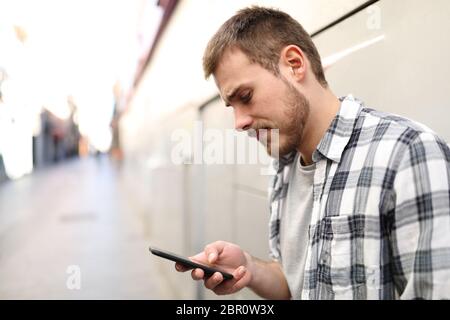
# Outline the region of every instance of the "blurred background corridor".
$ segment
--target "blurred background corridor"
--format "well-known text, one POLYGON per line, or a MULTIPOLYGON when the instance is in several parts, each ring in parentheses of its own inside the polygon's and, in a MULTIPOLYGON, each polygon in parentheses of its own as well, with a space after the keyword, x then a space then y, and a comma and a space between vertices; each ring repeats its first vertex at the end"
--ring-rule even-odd
POLYGON ((107 156, 99 156, 80 160, 71 160, 40 171, 17 181, 4 183, 0 190, 0 280, 0 298, 26 299, 154 299, 172 296, 161 287, 157 277, 155 268, 148 254, 149 237, 144 219, 144 207, 140 206, 133 191, 134 186, 129 180, 107 156), (81 290, 68 290, 66 283, 69 275, 68 268, 73 265, 79 266, 81 275, 81 290))
POLYGON ((178 294, 160 282, 154 261, 148 252, 149 238, 144 202, 135 191, 139 186, 120 169, 123 156, 120 147, 118 121, 127 104, 137 77, 141 72, 168 2, 142 1, 54 1, 0 0, 0 299, 154 299, 177 298, 178 294), (79 276, 80 286, 70 287, 70 275, 79 276))
POLYGON ((269 213, 267 192, 270 175, 264 171, 271 162, 260 145, 258 161, 235 161, 233 108, 224 108, 213 79, 204 80, 201 58, 207 42, 220 25, 239 9, 254 4, 280 8, 298 20, 311 35, 321 56, 328 82, 336 96, 351 94, 365 102, 367 106, 413 118, 431 127, 450 142, 449 58, 450 0, 390 0, 113 0, 0 0, 0 299, 256 299, 256 295, 247 289, 228 297, 217 297, 187 275, 175 272, 173 263, 151 255, 147 248, 152 245, 187 256, 197 253, 209 242, 223 240, 239 243, 242 248, 263 259, 269 257, 268 232, 269 213), (222 141, 221 150, 211 147, 216 141, 222 141), (190 148, 179 148, 183 138, 190 148), (216 161, 205 162, 205 153, 216 161))

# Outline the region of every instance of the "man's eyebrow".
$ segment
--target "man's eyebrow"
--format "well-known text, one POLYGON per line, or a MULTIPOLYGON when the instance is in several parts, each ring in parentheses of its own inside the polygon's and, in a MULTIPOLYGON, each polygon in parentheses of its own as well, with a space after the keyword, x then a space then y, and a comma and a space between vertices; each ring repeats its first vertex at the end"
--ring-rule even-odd
POLYGON ((236 94, 245 86, 243 84, 231 90, 232 91, 228 94, 226 94, 224 100, 227 107, 230 106, 231 106, 231 102, 235 99, 236 94))

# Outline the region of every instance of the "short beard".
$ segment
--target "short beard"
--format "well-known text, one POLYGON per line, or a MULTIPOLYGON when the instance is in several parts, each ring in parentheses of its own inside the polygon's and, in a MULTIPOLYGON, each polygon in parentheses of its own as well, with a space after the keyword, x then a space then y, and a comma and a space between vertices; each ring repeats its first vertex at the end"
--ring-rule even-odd
POLYGON ((268 155, 275 157, 279 156, 283 156, 297 149, 301 144, 305 126, 309 116, 310 108, 310 104, 305 96, 282 76, 281 75, 281 80, 286 84, 286 98, 284 102, 286 109, 284 110, 284 114, 287 120, 283 123, 278 123, 279 131, 279 135, 285 136, 285 140, 281 145, 279 136, 274 139, 276 141, 269 141, 267 148, 268 155), (277 150, 274 148, 278 148, 278 153, 277 150))

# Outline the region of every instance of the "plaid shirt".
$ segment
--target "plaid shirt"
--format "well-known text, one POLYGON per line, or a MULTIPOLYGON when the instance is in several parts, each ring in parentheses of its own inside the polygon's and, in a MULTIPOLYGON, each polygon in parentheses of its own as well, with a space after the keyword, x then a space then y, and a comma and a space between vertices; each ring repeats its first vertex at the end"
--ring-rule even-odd
MULTIPOLYGON (((313 209, 307 245, 307 254, 304 275, 304 285, 302 289, 302 299, 431 299, 450 298, 450 147, 425 126, 407 119, 369 109, 351 96, 341 98, 340 110, 313 154, 313 160, 316 164, 313 189, 313 209)), ((282 262, 280 251, 280 216, 287 194, 289 173, 296 152, 274 161, 276 173, 269 189, 271 214, 269 235, 272 258, 282 262)))

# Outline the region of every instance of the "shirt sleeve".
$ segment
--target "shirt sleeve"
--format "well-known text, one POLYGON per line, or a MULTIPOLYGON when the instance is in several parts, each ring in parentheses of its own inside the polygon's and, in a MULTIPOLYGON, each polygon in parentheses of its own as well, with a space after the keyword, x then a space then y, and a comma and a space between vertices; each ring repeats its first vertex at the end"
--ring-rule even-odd
POLYGON ((393 211, 391 237, 394 279, 398 293, 401 299, 450 299, 450 150, 448 145, 431 133, 421 133, 409 145, 400 162, 393 186, 395 207, 393 211))

